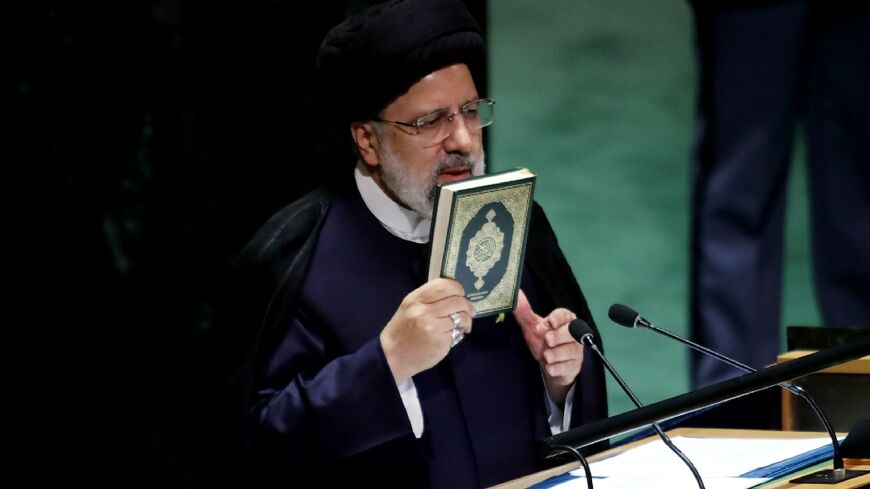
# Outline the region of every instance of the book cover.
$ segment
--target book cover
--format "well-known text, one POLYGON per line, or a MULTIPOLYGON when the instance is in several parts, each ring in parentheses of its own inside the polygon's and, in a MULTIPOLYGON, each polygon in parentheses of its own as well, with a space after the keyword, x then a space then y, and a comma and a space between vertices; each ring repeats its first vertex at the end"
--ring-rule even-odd
POLYGON ((435 201, 430 238, 429 280, 439 277, 447 277, 459 281, 463 286, 467 297, 475 306, 479 317, 511 311, 515 307, 524 255, 536 176, 526 168, 510 170, 448 183, 441 185, 435 201))

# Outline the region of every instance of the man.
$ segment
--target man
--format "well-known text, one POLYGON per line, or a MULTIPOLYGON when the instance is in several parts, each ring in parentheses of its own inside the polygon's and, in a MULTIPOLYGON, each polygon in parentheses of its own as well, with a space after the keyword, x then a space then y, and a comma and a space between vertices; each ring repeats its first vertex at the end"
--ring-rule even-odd
MULTIPOLYGON (((691 275, 691 325, 693 340, 759 369, 774 362, 781 348, 781 322, 783 243, 786 218, 786 184, 797 136, 806 139, 806 166, 810 208, 814 286, 824 326, 867 326, 870 313, 870 261, 866 257, 870 239, 870 151, 866 141, 870 128, 870 104, 865 97, 870 80, 870 5, 866 2, 824 2, 813 0, 755 0, 738 2, 692 1, 699 68, 693 174, 691 275)), ((740 374, 734 369, 703 355, 693 355, 692 383, 699 388, 740 374)), ((740 411, 731 425, 744 425, 745 413, 740 411)))
POLYGON ((459 0, 407 0, 378 5, 337 25, 325 37, 318 60, 319 83, 327 94, 323 104, 348 127, 360 160, 328 188, 315 191, 275 214, 254 237, 240 256, 239 269, 245 295, 238 300, 249 313, 245 328, 257 329, 256 340, 238 380, 246 389, 246 444, 257 477, 284 483, 311 477, 328 485, 337 481, 407 487, 486 487, 545 468, 534 448, 536 440, 607 415, 602 367, 584 360, 583 349, 568 333, 568 323, 578 316, 595 327, 585 300, 540 207, 534 206, 517 309, 498 324, 495 317, 477 318, 459 283, 449 279, 426 280, 427 241, 436 185, 484 173, 482 130, 490 121, 492 101, 479 95, 473 78, 485 61, 480 29, 459 0))

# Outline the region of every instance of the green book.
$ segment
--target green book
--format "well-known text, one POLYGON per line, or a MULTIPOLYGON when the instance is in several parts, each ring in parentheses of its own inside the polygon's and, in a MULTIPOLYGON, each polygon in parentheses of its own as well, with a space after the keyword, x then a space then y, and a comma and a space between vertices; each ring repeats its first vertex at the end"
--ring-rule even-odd
POLYGON ((466 296, 475 306, 478 317, 512 311, 516 304, 523 262, 536 176, 526 168, 515 169, 443 184, 439 187, 434 206, 430 237, 429 280, 440 277, 453 278, 463 285, 466 296))

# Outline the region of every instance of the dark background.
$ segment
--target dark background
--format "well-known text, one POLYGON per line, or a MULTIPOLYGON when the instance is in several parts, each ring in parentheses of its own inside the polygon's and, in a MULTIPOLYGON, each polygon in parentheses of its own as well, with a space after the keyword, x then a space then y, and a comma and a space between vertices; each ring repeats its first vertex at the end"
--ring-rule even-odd
MULTIPOLYGON (((226 424, 220 402, 229 357, 215 318, 224 275, 233 257, 267 216, 318 183, 340 161, 352 159, 344 134, 323 131, 323 115, 312 98, 315 55, 324 33, 351 10, 372 2, 346 0, 302 3, 283 0, 17 1, 0 3, 0 76, 2 80, 2 146, 5 255, 5 435, 9 479, 36 486, 193 487, 233 481, 233 458, 225 449, 226 424)), ((468 0, 470 10, 485 29, 485 0, 468 0)))

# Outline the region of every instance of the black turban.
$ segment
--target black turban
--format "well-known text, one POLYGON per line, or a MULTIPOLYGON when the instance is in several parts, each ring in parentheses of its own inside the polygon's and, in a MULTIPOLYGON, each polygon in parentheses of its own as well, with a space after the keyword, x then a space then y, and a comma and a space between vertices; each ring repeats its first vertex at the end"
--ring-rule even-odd
POLYGON ((467 63, 473 76, 479 80, 485 63, 484 45, 480 27, 460 0, 395 0, 373 6, 358 15, 350 17, 330 30, 321 44, 317 61, 317 82, 321 107, 332 112, 332 116, 343 124, 370 119, 419 80, 430 73, 455 63, 467 63))

